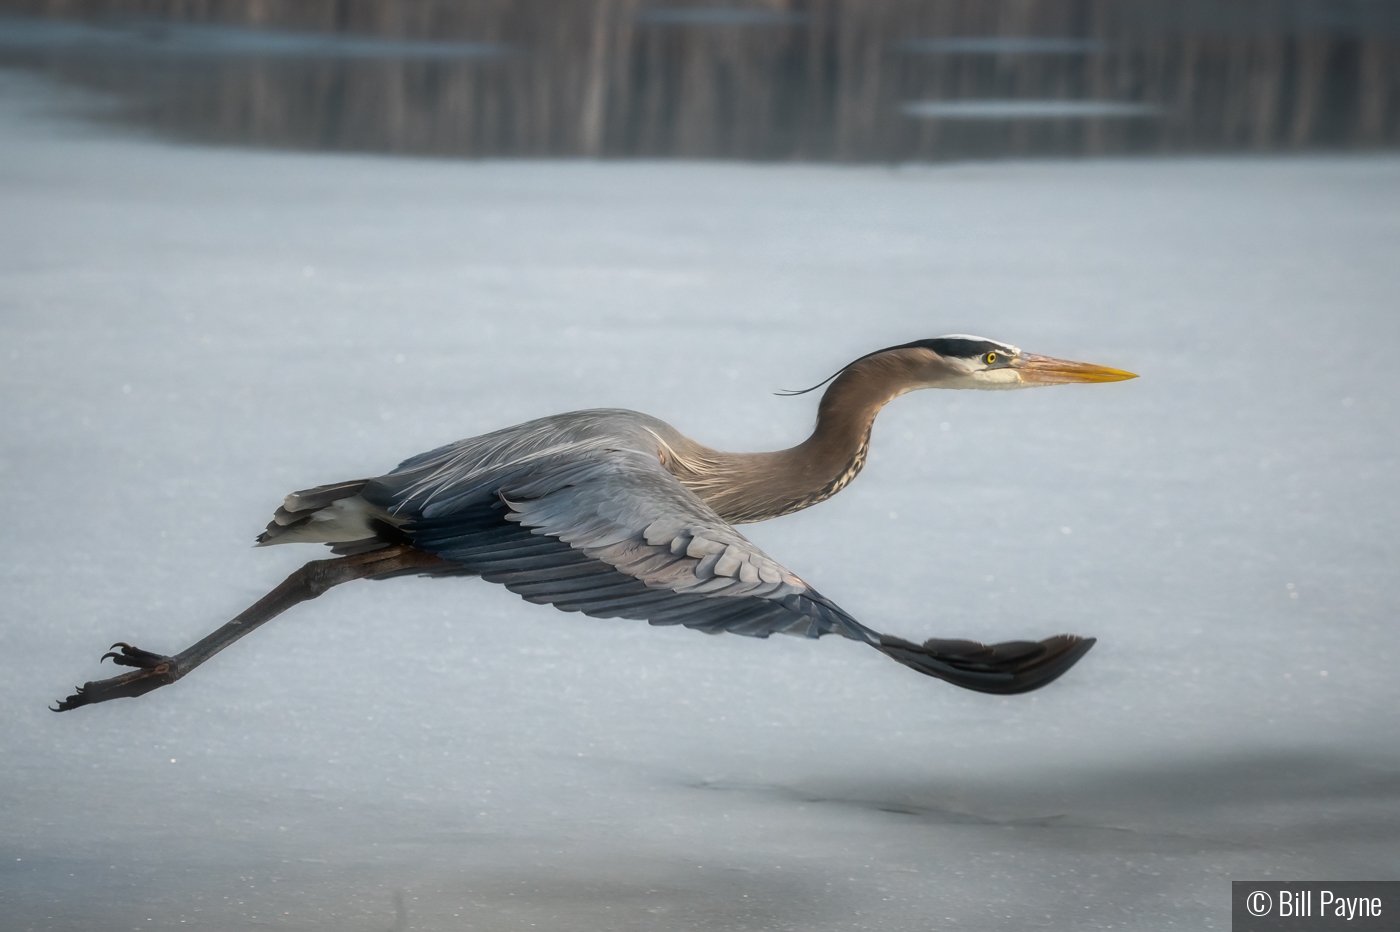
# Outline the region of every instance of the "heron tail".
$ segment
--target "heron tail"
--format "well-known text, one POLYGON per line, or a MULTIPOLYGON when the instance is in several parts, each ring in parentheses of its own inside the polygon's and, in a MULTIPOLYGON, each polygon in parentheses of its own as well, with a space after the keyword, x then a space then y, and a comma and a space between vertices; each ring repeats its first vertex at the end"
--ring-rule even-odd
POLYGON ((1013 641, 987 645, 967 640, 931 639, 920 645, 889 635, 880 635, 876 648, 898 662, 927 675, 942 679, 963 688, 986 693, 1006 695, 1028 692, 1046 685, 1062 675, 1089 651, 1096 639, 1063 634, 1039 642, 1013 641))
POLYGON ((344 500, 354 500, 369 481, 362 479, 321 486, 287 495, 282 506, 276 510, 273 520, 255 540, 258 546, 286 543, 311 542, 339 543, 343 541, 367 539, 372 542, 375 536, 369 525, 368 509, 344 500), (342 502, 349 506, 336 509, 324 515, 319 513, 342 502))

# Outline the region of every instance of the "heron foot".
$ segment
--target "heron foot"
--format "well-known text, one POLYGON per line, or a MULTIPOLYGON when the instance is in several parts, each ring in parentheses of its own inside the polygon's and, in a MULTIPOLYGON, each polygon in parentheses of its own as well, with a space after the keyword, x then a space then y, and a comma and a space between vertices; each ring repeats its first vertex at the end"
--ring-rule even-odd
POLYGON ((180 679, 181 673, 174 658, 147 651, 122 642, 111 645, 115 649, 102 656, 102 660, 111 659, 117 665, 137 668, 132 672, 99 681, 90 681, 77 688, 75 693, 51 707, 52 711, 60 712, 117 698, 136 697, 180 679))

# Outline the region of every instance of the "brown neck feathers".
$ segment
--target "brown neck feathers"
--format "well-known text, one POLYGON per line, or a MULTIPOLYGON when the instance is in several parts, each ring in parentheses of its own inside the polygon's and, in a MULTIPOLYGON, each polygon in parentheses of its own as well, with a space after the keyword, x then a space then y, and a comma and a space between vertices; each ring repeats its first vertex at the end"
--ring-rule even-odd
POLYGON ((913 361, 898 351, 855 361, 837 376, 821 398, 815 431, 806 441, 790 449, 766 453, 738 454, 715 451, 698 445, 676 453, 666 467, 726 520, 734 524, 760 521, 794 512, 827 499, 848 485, 866 464, 872 426, 881 408, 892 399, 916 387, 913 361))

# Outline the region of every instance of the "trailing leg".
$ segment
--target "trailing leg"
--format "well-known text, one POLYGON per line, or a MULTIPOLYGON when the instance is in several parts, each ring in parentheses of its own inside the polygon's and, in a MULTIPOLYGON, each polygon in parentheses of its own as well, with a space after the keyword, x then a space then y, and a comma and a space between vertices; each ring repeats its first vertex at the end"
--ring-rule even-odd
POLYGON ((298 603, 315 598, 334 586, 357 579, 387 575, 443 565, 447 562, 429 553, 401 545, 336 559, 311 561, 293 573, 280 585, 238 616, 185 650, 173 656, 159 655, 119 641, 102 659, 111 658, 117 665, 137 668, 131 672, 103 680, 87 682, 73 694, 53 707, 53 711, 63 711, 116 698, 139 696, 180 679, 230 644, 298 603))

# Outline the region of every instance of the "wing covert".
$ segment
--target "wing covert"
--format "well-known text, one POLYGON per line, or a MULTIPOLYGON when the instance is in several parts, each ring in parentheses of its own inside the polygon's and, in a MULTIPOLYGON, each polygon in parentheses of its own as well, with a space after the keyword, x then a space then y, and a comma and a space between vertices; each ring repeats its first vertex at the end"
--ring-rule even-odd
POLYGON ((778 632, 815 637, 833 633, 875 644, 880 636, 859 623, 753 544, 661 467, 657 459, 642 451, 603 449, 538 460, 498 478, 451 509, 442 509, 440 499, 401 527, 417 547, 436 554, 536 602, 594 616, 644 619, 656 625, 681 625, 712 633, 727 632, 762 638, 778 632))

